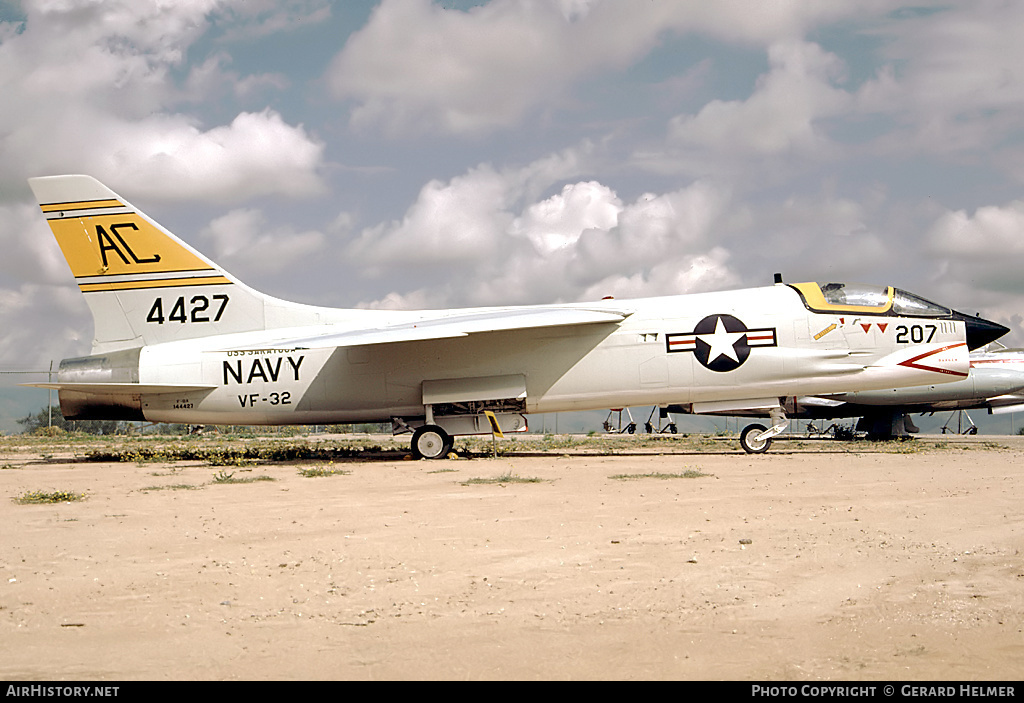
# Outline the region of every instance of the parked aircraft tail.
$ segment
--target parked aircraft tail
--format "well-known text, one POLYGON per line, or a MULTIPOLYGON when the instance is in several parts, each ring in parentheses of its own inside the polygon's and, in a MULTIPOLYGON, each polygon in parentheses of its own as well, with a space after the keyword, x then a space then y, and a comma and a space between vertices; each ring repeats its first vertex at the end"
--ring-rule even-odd
POLYGON ((94 178, 84 175, 64 175, 29 179, 29 183, 90 308, 95 324, 93 354, 205 336, 325 323, 338 312, 274 299, 246 286, 94 178))

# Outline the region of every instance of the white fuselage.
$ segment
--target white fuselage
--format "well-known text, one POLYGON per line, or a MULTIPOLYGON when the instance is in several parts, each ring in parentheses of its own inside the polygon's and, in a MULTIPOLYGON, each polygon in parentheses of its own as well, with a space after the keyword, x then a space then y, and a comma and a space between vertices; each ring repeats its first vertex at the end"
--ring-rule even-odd
POLYGON ((142 396, 142 413, 151 421, 235 424, 297 424, 375 421, 424 415, 424 383, 460 379, 521 378, 525 391, 525 413, 541 413, 642 405, 697 404, 880 389, 953 381, 966 376, 969 364, 962 321, 811 313, 791 287, 777 285, 758 289, 587 304, 587 309, 631 309, 633 313, 620 323, 516 330, 514 344, 506 331, 480 332, 457 338, 318 348, 268 348, 274 339, 344 333, 344 324, 198 338, 143 347, 139 358, 138 383, 207 386, 202 390, 142 396))

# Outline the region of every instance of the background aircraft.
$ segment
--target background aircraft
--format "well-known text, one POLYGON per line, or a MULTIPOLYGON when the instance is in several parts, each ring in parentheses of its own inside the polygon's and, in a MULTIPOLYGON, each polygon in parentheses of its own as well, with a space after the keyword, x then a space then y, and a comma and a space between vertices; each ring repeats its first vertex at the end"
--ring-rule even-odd
MULTIPOLYGON (((1006 350, 996 351, 975 351, 970 354, 970 368, 968 377, 949 383, 883 390, 845 392, 826 396, 805 396, 789 398, 784 404, 790 419, 831 420, 846 418, 859 418, 855 430, 865 432, 871 439, 889 439, 906 437, 919 431, 909 415, 961 410, 985 409, 991 414, 1002 414, 1024 410, 1024 350, 1006 350)), ((737 416, 765 415, 765 412, 733 412, 737 416)), ((668 412, 687 412, 685 407, 671 406, 668 412)), ((968 416, 969 430, 975 427, 968 416)))
POLYGON ((857 429, 868 433, 868 436, 884 439, 907 436, 918 431, 911 419, 911 414, 974 409, 987 409, 991 415, 1018 411, 1024 409, 1024 350, 1004 350, 994 352, 972 352, 970 356, 970 371, 967 379, 948 384, 879 391, 845 393, 818 399, 807 399, 803 405, 805 416, 826 419, 841 417, 860 417, 857 429))
POLYGON ((525 414, 642 405, 686 404, 693 413, 762 409, 772 418, 772 427, 744 437, 744 447, 765 445, 787 426, 783 395, 820 395, 952 382, 968 377, 968 349, 984 345, 1008 330, 1001 325, 963 314, 892 287, 802 283, 727 292, 559 305, 426 311, 344 310, 303 305, 272 298, 249 288, 90 176, 53 176, 29 182, 94 316, 95 334, 91 356, 62 360, 57 383, 32 384, 58 390, 62 412, 67 419, 110 419, 211 424, 325 424, 390 420, 396 433, 411 432, 414 455, 429 458, 447 457, 455 435, 526 430, 525 414))

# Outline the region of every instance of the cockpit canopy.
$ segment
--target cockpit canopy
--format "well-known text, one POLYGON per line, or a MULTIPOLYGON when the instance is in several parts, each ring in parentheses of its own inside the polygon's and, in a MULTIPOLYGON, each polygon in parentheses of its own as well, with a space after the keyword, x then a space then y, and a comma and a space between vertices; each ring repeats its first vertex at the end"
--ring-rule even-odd
POLYGON ((803 303, 809 310, 821 313, 866 314, 935 318, 949 318, 955 315, 952 310, 900 289, 889 286, 883 286, 860 284, 803 282, 789 285, 800 294, 803 303))
POLYGON ((968 349, 977 349, 997 339, 1010 330, 1006 326, 975 316, 969 316, 927 300, 906 291, 888 286, 875 286, 859 284, 828 283, 824 284, 809 282, 788 285, 798 292, 805 306, 813 312, 820 313, 855 315, 878 315, 955 320, 965 322, 968 349))

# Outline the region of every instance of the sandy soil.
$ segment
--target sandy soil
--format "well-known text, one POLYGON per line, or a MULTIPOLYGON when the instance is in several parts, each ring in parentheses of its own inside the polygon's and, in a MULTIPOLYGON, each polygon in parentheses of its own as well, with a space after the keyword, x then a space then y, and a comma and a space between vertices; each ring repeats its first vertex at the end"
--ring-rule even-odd
POLYGON ((394 457, 333 464, 348 473, 309 479, 293 464, 259 465, 234 477, 265 475, 276 480, 240 484, 212 484, 217 469, 198 462, 97 464, 41 457, 38 449, 7 450, 0 463, 0 679, 471 679, 1018 680, 1024 677, 1024 460, 1021 438, 988 437, 950 443, 928 440, 879 450, 835 443, 777 444, 767 456, 745 456, 734 441, 695 453, 668 439, 657 448, 602 456, 568 451, 487 459, 416 462, 394 457), (10 499, 32 490, 73 490, 88 494, 84 502, 19 506, 10 499), (469 483, 509 474, 541 482, 469 483), (708 475, 694 478, 652 476, 688 470, 708 475))

